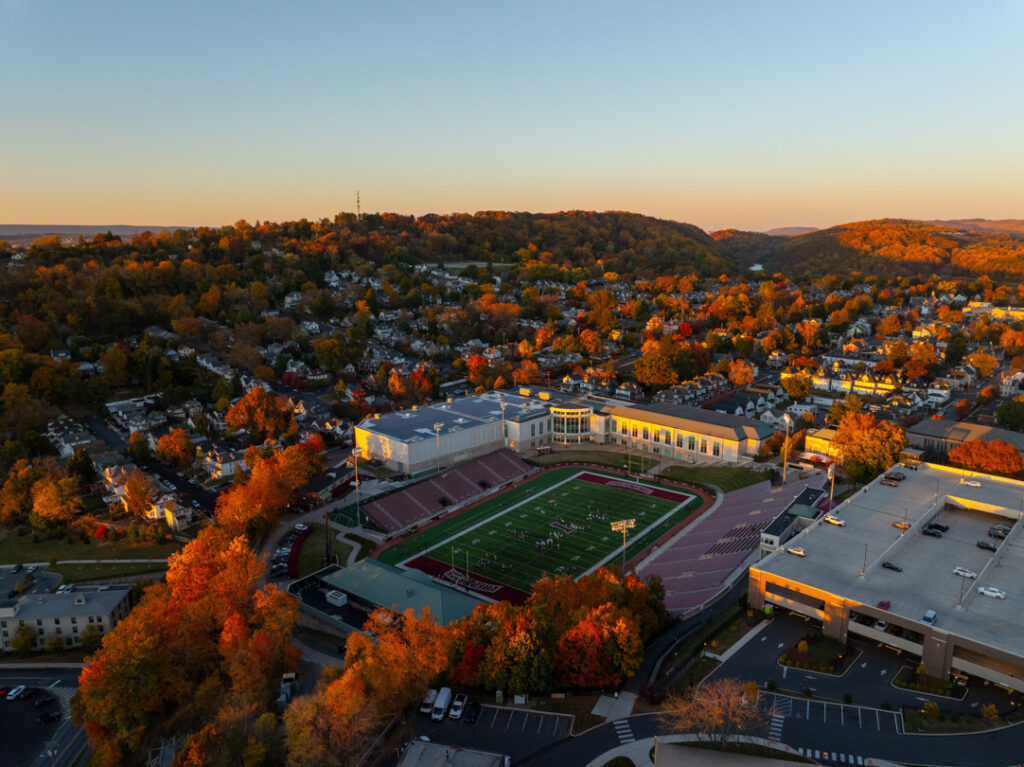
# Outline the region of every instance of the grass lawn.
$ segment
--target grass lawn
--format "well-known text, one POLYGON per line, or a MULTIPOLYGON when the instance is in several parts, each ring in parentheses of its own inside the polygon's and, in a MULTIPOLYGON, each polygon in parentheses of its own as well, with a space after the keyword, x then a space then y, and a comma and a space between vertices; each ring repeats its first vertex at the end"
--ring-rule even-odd
POLYGON ((545 455, 534 456, 527 459, 530 463, 540 466, 550 466, 569 462, 586 463, 617 468, 634 472, 643 472, 660 462, 656 459, 652 459, 641 454, 631 453, 628 457, 621 451, 578 450, 568 449, 561 449, 556 447, 553 452, 545 455))
MULTIPOLYGON (((319 523, 307 523, 310 527, 311 533, 305 540, 299 552, 297 564, 297 577, 308 575, 322 568, 325 548, 324 531, 323 525, 319 523)), ((347 561, 353 547, 334 538, 331 542, 332 553, 343 566, 347 561)))
POLYGON ((345 540, 359 546, 359 551, 356 557, 357 561, 364 559, 379 545, 373 540, 350 533, 344 536, 345 540))
POLYGON ((769 478, 767 474, 740 467, 718 466, 673 466, 664 470, 660 475, 666 478, 702 487, 716 486, 727 492, 745 487, 765 481, 769 478))
POLYGON ((634 556, 701 506, 702 498, 676 490, 578 469, 553 470, 451 518, 385 551, 379 559, 391 565, 428 556, 438 566, 455 568, 528 593, 534 582, 545 574, 571 574, 578 576, 601 564, 621 562, 622 534, 610 530, 610 522, 632 518, 637 524, 630 532, 626 558, 634 556))
POLYGON ((159 544, 130 544, 123 540, 108 542, 92 541, 85 543, 78 539, 69 544, 64 538, 44 540, 33 543, 31 534, 20 536, 9 532, 0 542, 0 564, 10 564, 22 562, 48 562, 52 556, 58 560, 79 559, 156 559, 165 558, 182 548, 183 543, 175 541, 159 544))
POLYGON ((166 571, 166 566, 162 566, 156 562, 151 563, 69 564, 59 565, 54 568, 45 568, 49 572, 55 572, 61 575, 64 583, 97 580, 107 580, 115 578, 161 573, 166 571))

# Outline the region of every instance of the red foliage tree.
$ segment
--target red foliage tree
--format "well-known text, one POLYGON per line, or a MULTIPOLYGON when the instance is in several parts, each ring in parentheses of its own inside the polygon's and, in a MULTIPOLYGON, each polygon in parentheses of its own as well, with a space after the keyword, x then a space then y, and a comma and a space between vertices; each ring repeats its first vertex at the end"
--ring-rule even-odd
POLYGON ((1018 451, 1013 445, 1001 440, 984 441, 980 440, 968 440, 948 450, 948 459, 954 464, 971 470, 1004 475, 1016 474, 1024 469, 1024 464, 1018 451))

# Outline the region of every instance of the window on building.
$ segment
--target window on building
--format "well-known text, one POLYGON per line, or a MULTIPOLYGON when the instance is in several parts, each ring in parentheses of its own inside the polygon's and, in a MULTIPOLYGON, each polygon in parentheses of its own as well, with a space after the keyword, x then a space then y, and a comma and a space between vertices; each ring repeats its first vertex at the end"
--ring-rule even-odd
POLYGON ((644 426, 643 431, 643 439, 648 440, 650 439, 650 433, 648 428, 644 426))
POLYGON ((639 431, 638 427, 634 424, 631 431, 632 437, 636 438, 638 435, 639 431))
POLYGON ((695 435, 688 435, 688 451, 695 451, 695 435))
POLYGON ((682 433, 677 433, 676 436, 675 446, 678 448, 682 448, 684 445, 683 437, 682 433))
POLYGON ((77 624, 77 617, 71 617, 71 623, 73 624, 77 624))
POLYGON ((536 435, 536 426, 535 424, 531 424, 531 437, 537 436, 536 435))
POLYGON ((41 619, 37 619, 37 626, 42 626, 42 621, 41 619))
POLYGON ((713 443, 713 456, 719 456, 721 452, 721 443, 717 441, 713 443))
POLYGON ((702 438, 700 441, 700 452, 707 455, 707 447, 708 447, 706 439, 702 438))

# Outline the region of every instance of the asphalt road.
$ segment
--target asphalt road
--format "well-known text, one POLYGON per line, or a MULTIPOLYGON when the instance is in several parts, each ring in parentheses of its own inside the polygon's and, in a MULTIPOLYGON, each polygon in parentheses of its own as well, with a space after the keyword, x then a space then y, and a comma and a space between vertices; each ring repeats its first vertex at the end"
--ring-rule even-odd
POLYGON ((0 686, 11 688, 22 684, 37 689, 34 697, 15 701, 0 700, 0 767, 45 767, 55 764, 59 767, 71 767, 87 744, 84 729, 71 725, 69 701, 77 688, 78 671, 61 669, 6 669, 0 665, 0 686), (37 724, 36 719, 44 711, 55 710, 58 705, 63 715, 53 723, 46 725, 37 724), (58 699, 55 704, 37 709, 33 704, 38 699, 49 694, 58 699), (49 748, 57 752, 55 759, 45 753, 49 748))

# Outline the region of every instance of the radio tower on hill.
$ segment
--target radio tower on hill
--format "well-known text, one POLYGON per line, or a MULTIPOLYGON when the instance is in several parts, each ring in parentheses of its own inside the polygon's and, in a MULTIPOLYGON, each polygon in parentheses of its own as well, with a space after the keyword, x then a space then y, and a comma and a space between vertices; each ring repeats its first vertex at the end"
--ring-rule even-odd
POLYGON ((357 200, 356 198, 357 206, 357 220, 361 218, 360 195, 358 189, 357 191, 357 200))

